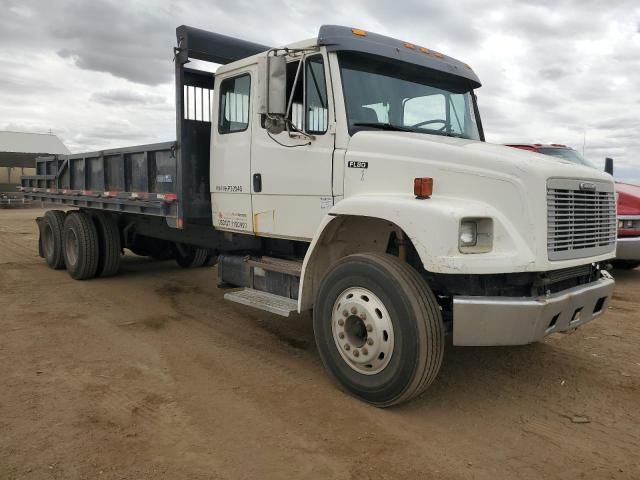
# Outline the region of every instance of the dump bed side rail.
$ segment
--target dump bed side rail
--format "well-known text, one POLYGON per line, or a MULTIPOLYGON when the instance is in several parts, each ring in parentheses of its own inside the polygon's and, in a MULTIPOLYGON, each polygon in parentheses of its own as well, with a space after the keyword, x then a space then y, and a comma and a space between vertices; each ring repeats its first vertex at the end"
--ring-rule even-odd
POLYGON ((36 158, 36 175, 23 176, 20 189, 26 198, 64 206, 90 208, 121 212, 138 213, 166 217, 170 226, 175 226, 177 218, 178 194, 176 187, 176 142, 166 142, 155 144, 77 154, 40 157, 36 158))

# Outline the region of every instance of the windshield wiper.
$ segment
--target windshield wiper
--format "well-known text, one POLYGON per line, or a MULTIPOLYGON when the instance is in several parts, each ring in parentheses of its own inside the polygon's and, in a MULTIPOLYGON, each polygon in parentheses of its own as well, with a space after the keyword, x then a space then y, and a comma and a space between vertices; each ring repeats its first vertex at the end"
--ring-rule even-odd
POLYGON ((352 125, 355 126, 360 126, 371 127, 389 131, 397 131, 417 133, 423 133, 432 134, 450 137, 463 138, 468 138, 461 134, 450 132, 435 130, 425 128, 407 127, 397 125, 386 122, 357 122, 352 125))
POLYGON ((382 130, 395 131, 412 132, 416 130, 396 125, 386 122, 357 122, 352 125, 355 126, 361 126, 377 128, 382 130))
POLYGON ((440 132, 439 134, 450 137, 461 138, 468 138, 464 136, 464 135, 456 133, 450 132, 440 132))

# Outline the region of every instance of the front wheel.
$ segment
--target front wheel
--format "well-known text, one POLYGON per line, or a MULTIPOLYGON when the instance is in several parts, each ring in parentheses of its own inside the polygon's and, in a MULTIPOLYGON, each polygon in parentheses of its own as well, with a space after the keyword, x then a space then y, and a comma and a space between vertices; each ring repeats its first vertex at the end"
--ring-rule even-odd
POLYGON ((349 393, 375 406, 385 407, 408 401, 423 392, 436 377, 442 362, 444 351, 444 330, 440 310, 434 295, 422 277, 408 264, 391 255, 375 253, 349 255, 334 265, 321 282, 314 311, 314 335, 323 364, 339 385, 349 393))

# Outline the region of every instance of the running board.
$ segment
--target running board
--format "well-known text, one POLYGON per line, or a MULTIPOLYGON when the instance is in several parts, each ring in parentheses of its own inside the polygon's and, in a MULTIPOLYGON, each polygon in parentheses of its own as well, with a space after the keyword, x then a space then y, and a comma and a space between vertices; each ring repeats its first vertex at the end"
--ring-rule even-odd
POLYGON ((227 300, 266 311, 286 317, 289 317, 291 312, 297 312, 297 300, 292 299, 257 290, 248 288, 244 288, 246 289, 225 293, 223 298, 227 300))

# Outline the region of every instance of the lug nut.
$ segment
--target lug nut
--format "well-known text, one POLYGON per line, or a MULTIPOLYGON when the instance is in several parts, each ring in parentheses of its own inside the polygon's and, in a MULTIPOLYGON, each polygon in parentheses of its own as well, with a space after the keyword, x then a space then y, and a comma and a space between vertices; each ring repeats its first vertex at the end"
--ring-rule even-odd
POLYGON ((339 319, 338 321, 338 325, 341 326, 345 325, 344 324, 344 320, 343 319, 339 319))
POLYGON ((373 338, 368 338, 367 340, 367 344, 371 346, 371 344, 372 346, 374 342, 373 338))
POLYGON ((349 344, 345 344, 345 345, 344 347, 346 351, 347 349, 347 351, 351 349, 349 348, 351 348, 349 344))
POLYGON ((353 355, 356 357, 360 356, 359 355, 359 351, 357 349, 353 351, 353 355))
POLYGON ((369 324, 366 326, 367 332, 372 332, 373 328, 371 324, 369 324))
POLYGON ((352 307, 351 309, 351 313, 355 315, 356 313, 357 315, 357 309, 356 307, 352 307))
POLYGON ((341 332, 339 334, 339 338, 342 339, 343 339, 345 335, 343 334, 345 333, 341 332))
POLYGON ((368 353, 368 349, 366 348, 362 348, 362 353, 363 355, 367 355, 368 353))
POLYGON ((360 316, 360 317, 362 320, 366 320, 367 316, 366 313, 363 312, 360 316))
POLYGON ((343 310, 342 315, 343 313, 343 316, 347 317, 349 314, 347 310, 345 310, 347 309, 343 310))

